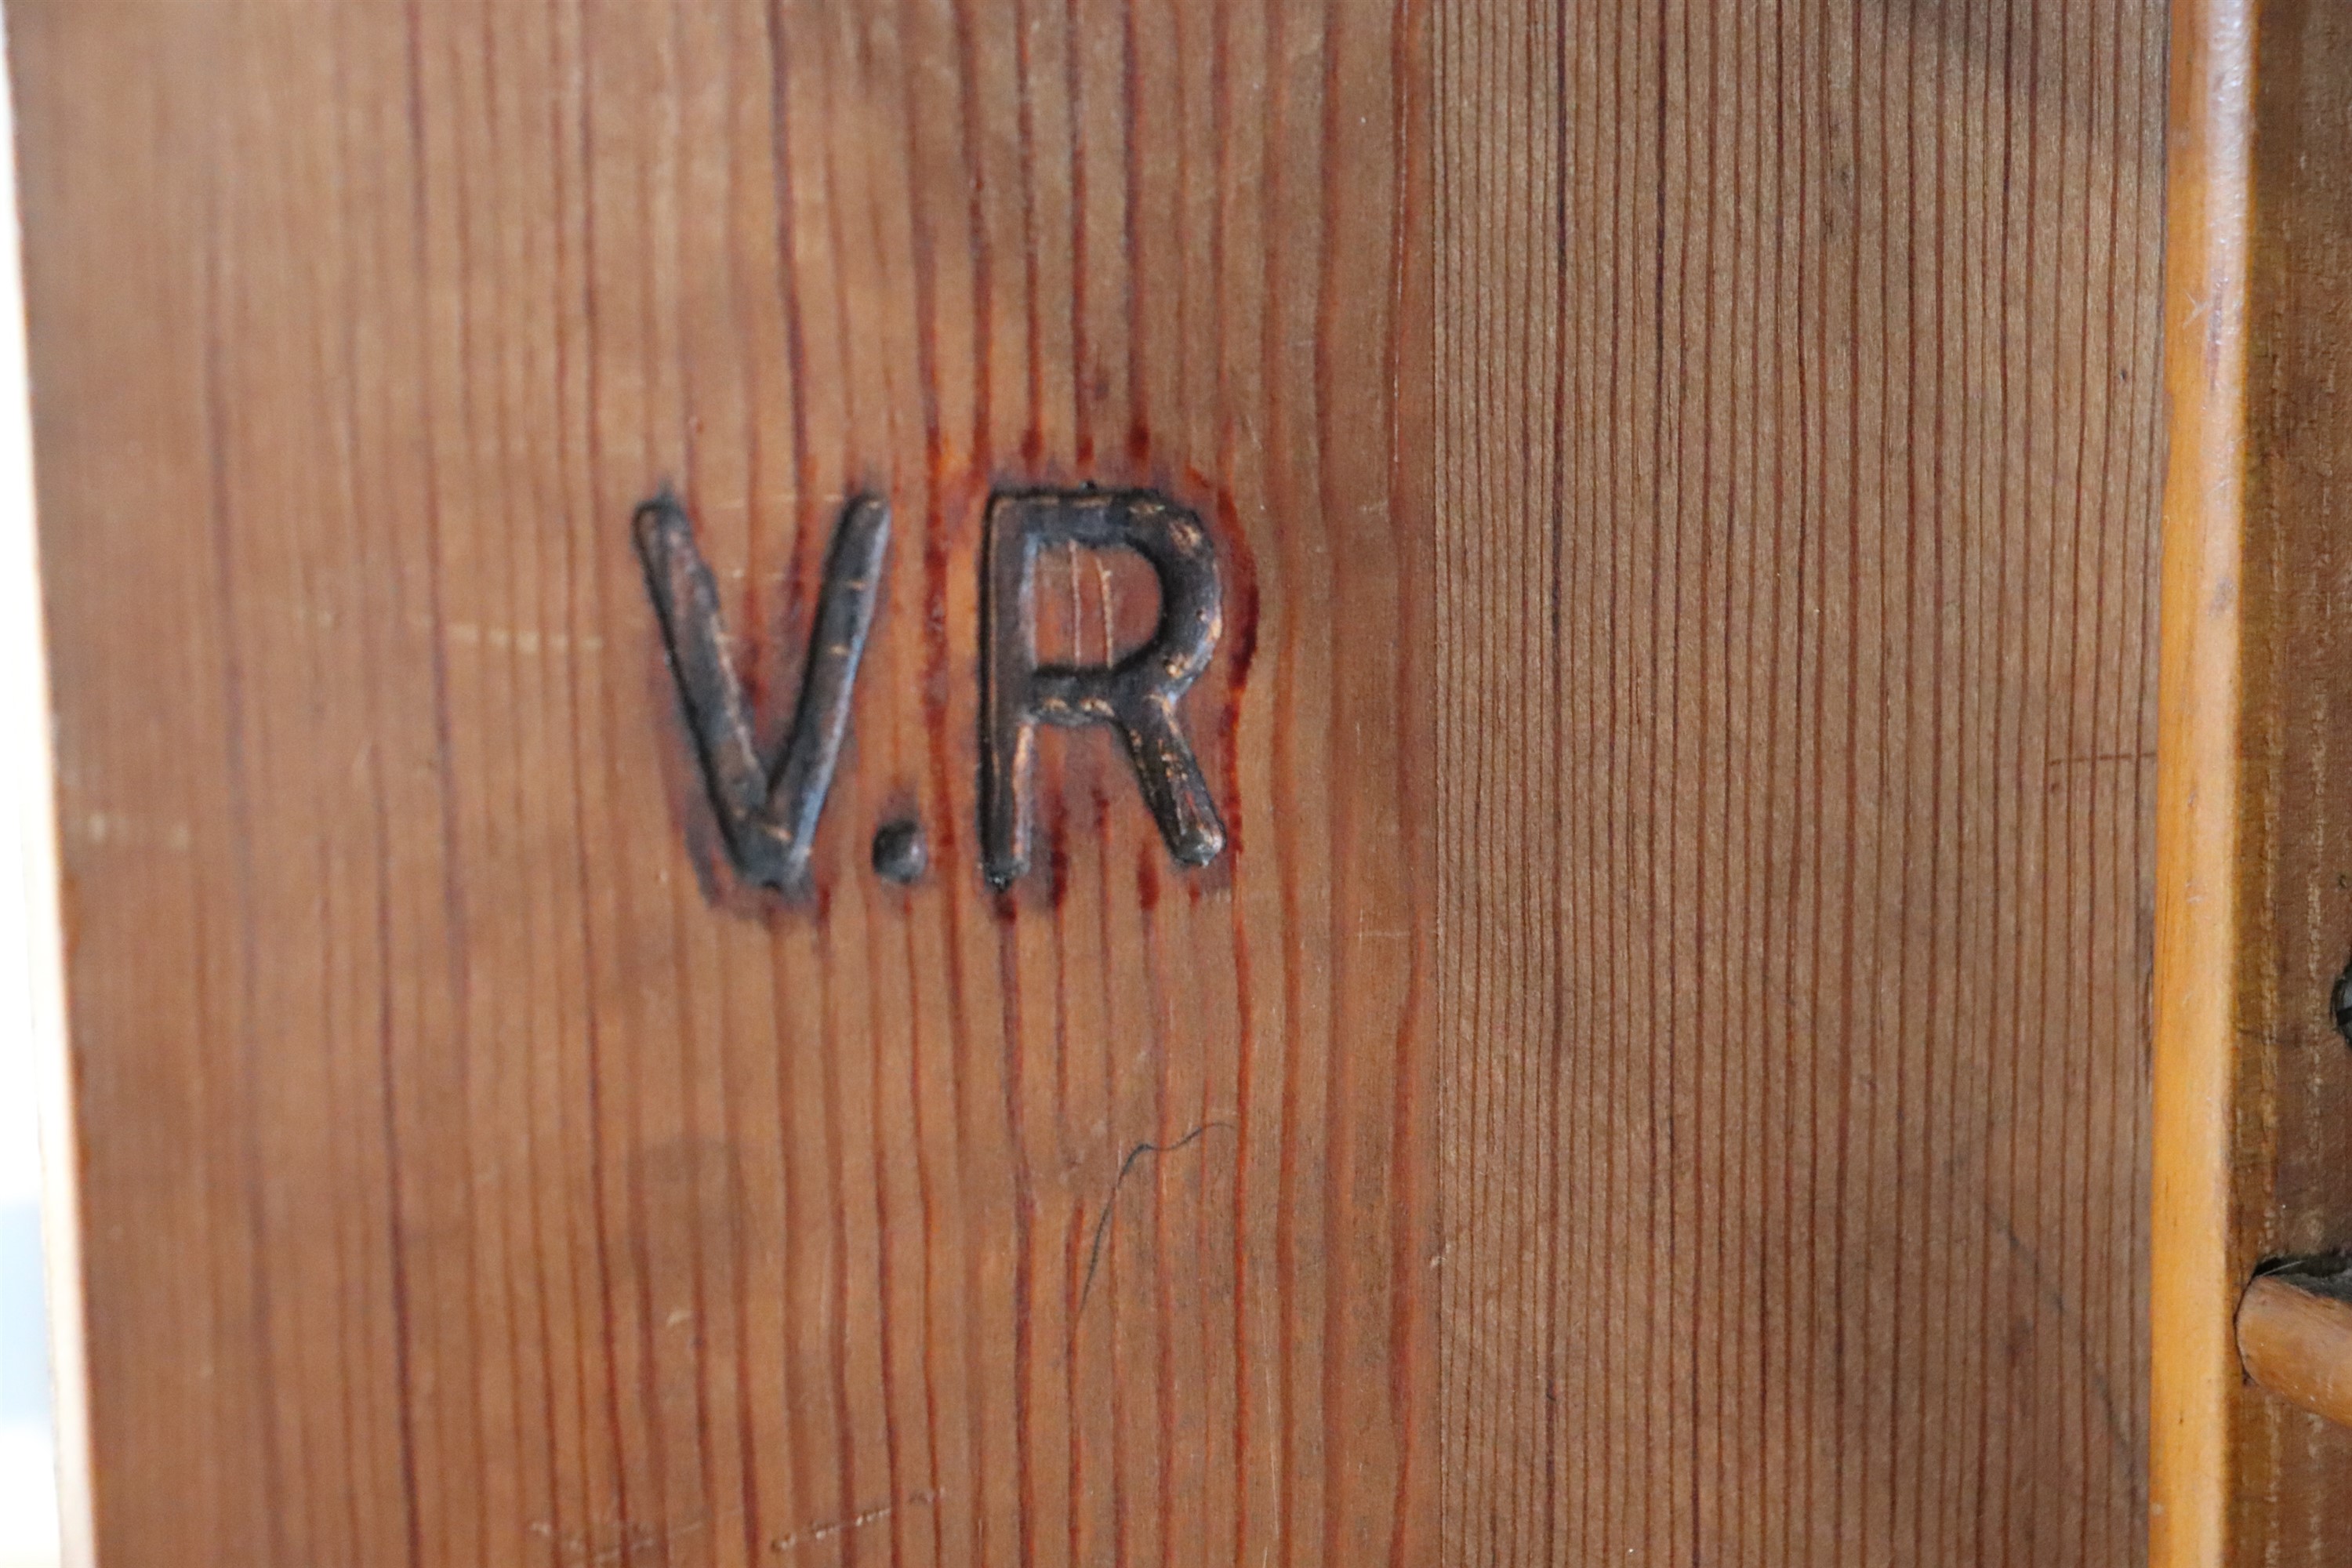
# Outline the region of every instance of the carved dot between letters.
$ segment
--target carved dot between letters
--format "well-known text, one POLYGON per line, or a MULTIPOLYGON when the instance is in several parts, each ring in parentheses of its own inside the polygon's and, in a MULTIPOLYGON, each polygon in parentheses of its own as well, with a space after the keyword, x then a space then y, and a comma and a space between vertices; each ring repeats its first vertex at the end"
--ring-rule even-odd
POLYGON ((884 824, 877 832, 873 840, 871 857, 875 872, 887 881, 902 886, 912 884, 923 876, 928 868, 928 850, 920 823, 901 819, 884 824))

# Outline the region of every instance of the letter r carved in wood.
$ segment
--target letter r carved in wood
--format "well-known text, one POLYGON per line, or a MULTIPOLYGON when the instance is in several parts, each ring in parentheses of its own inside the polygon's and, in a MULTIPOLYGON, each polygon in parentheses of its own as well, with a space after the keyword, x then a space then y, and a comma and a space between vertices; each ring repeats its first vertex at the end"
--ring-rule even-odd
POLYGON ((1111 726, 1123 741, 1145 800, 1173 858, 1188 867, 1208 864, 1224 847, 1225 830, 1181 726, 1178 702, 1210 663, 1222 626, 1222 600, 1213 541, 1196 515, 1165 498, 1141 490, 1003 493, 992 500, 987 520, 982 582, 982 831, 985 874, 1000 889, 1024 875, 1031 859, 1027 790, 1037 724, 1111 726), (1152 568, 1161 591, 1159 626, 1149 641, 1114 663, 1083 668, 1039 665, 1036 649, 1032 580, 1038 552, 1054 544, 1135 551, 1152 568))

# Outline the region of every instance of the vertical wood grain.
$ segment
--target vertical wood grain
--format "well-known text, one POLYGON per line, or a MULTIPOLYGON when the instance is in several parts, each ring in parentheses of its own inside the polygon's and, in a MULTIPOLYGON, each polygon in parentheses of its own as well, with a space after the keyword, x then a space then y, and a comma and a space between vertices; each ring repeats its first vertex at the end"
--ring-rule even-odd
POLYGON ((2082 1563, 2137 1562, 2145 1547, 2147 1004, 2165 12, 2158 4, 1480 4, 1444 11, 1434 28, 1439 576, 1440 1482, 1447 1563, 2082 1563))
MULTIPOLYGON (((1386 4, 1081 0, 334 5, 12 5, 79 1113, 100 1564, 1407 1563, 1431 1560, 1434 1342, 1420 1297, 1434 1199, 1430 992, 1429 492, 1412 455, 1429 405, 1418 22, 1386 4), (1204 874, 1172 866, 1105 733, 1048 739, 1039 798, 1049 865, 1001 900, 983 889, 973 838, 978 529, 994 483, 1161 485, 1211 520, 1227 571, 1227 636, 1186 710, 1234 842, 1204 874), (851 493, 889 500, 898 539, 806 907, 765 908, 723 879, 628 533, 632 509, 667 482, 697 517, 763 720, 784 722, 828 532, 851 493), (903 892, 866 869, 877 823, 911 810, 929 833, 933 875, 903 892)), ((1065 563, 1051 592, 1111 594, 1065 563)))
MULTIPOLYGON (((12 0, 82 1164, 101 1564, 902 1563, 2113 1563, 2146 1543, 2147 1079, 2163 17, 2153 0, 1396 5, 1372 0, 413 0, 409 5, 12 0), (977 545, 993 485, 1160 485, 1210 520, 1228 574, 1226 639, 1186 710, 1234 846, 1203 874, 1173 868, 1104 734, 1045 741, 1036 875, 995 898, 975 861, 977 545), (897 541, 806 905, 763 904, 726 878, 627 535, 631 510, 667 482, 696 516, 763 724, 785 723, 832 523, 853 494, 890 500, 897 541), (929 834, 932 874, 901 891, 866 868, 874 827, 911 812, 929 834)), ((1068 559, 1046 563, 1047 637, 1082 652, 1131 590, 1068 559)))
MULTIPOLYGON (((2336 735, 2352 704, 2352 640, 2342 628, 2352 602, 2345 534, 2352 454, 2341 384, 2352 355, 2344 323, 2352 306, 2352 186, 2333 155, 2352 56, 2352 20, 2327 5, 2263 3, 2252 11, 2252 238, 2245 278, 2244 617, 2252 633, 2242 650, 2240 742, 2244 762, 2239 869, 2246 891, 2234 1026, 2241 1074, 2235 1101, 2231 1261, 2242 1280, 2263 1258, 2327 1252, 2352 1245, 2352 1058, 2333 1021, 2333 988, 2352 963, 2352 786, 2336 735)), ((2352 1526, 2339 1505, 2352 1480, 2352 1433, 2240 1387, 2232 1415, 2233 1552, 2276 1563, 2319 1565, 2352 1553, 2352 1526)))
POLYGON ((2352 700, 2345 544, 2347 310, 2352 302, 2352 193, 2335 152, 2352 56, 2352 27, 2337 7, 2284 0, 2199 0, 2178 7, 2173 148, 2174 267, 2168 288, 2174 461, 2166 519, 2164 836, 2159 846, 2158 1243, 2158 1568, 2336 1563, 2352 1548, 2342 1500, 2352 1482, 2352 1434, 2250 1384, 2231 1329, 2256 1269, 2270 1260, 2332 1255, 2352 1245, 2352 1057, 2334 1018, 2334 991, 2352 958, 2352 874, 2345 844, 2352 795, 2335 735, 2352 700))

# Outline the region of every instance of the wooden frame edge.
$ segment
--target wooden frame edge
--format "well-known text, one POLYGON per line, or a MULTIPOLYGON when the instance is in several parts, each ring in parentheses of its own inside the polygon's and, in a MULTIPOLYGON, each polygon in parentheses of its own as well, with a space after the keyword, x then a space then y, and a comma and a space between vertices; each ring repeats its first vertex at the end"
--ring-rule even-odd
MULTIPOLYGON (((41 1230, 48 1331, 61 1568, 94 1568, 96 1561, 92 1454, 89 1443, 78 1131, 73 1113, 72 1068, 65 1017, 59 859, 46 635, 33 479, 22 238, 17 201, 13 73, 0 70, 0 612, 6 657, 0 658, 0 730, 8 733, 6 802, 14 810, 14 859, 24 925, 26 1016, 13 1021, 36 1071, 42 1180, 41 1230)), ((9 54, 5 23, 0 19, 0 55, 9 54)))
POLYGON ((2239 1375, 2232 1329, 2241 1286, 2232 1261, 2231 1151, 2236 1084, 2233 1020, 2242 900, 2238 878, 2244 469, 2254 44, 2253 0, 2175 0, 2168 133, 2165 337, 2169 458, 2163 507, 2154 1000, 2150 1450, 2150 1559, 2155 1568, 2222 1568, 2228 1542, 2231 1397, 2239 1375))

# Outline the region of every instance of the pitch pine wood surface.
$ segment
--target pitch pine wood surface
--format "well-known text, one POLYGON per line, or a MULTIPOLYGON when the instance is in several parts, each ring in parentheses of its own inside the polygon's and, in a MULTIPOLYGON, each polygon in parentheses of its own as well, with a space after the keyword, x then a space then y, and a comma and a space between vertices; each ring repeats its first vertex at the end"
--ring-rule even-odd
POLYGON ((2265 1260, 2332 1254, 2351 1239, 2352 1060, 2334 1017, 2334 989, 2352 956, 2352 875, 2345 845, 2352 796, 2336 743, 2352 691, 2352 643, 2344 636, 2347 312, 2352 306, 2352 193, 2332 148, 2352 67, 2352 24, 2328 5, 2199 0, 2179 14, 2168 299, 2173 462, 2165 518, 2164 691, 2155 1292, 2158 1568, 2337 1563, 2352 1550, 2341 1500, 2352 1480, 2352 1433, 2247 1381, 2252 1372, 2296 1394, 2328 1380, 2318 1363, 2295 1371, 2262 1339, 2259 1309, 2244 1319, 2242 1372, 2231 1341, 2242 1300, 2257 1308, 2284 1286, 2248 1287, 2265 1260))
POLYGON ((2118 1564, 2143 1552, 2155 521, 2163 452, 2157 396, 2167 16, 2157 4, 1859 5, 1465 5, 1434 22, 1438 507, 1442 1513, 1449 1563, 2118 1564))
MULTIPOLYGON (((1409 249, 1413 49, 1381 5, 425 4, 28 4, 9 13, 21 123, 84 1181, 100 1560, 133 1566, 1433 1561, 1431 1001, 1428 508, 1399 430, 1425 430, 1430 378, 1409 249), (996 899, 974 850, 978 540, 990 486, 1093 480, 1166 488, 1209 519, 1225 561, 1226 636, 1185 709, 1235 847, 1202 874, 1170 861, 1105 731, 1043 742, 1040 871, 996 899), (851 492, 887 495, 898 532, 807 906, 770 910, 710 872, 711 828, 630 534, 632 510, 667 481, 697 518, 764 722, 787 721, 824 548, 851 492), (929 830, 933 872, 903 892, 866 868, 877 823, 911 811, 929 830)), ((1115 622, 1094 574, 1048 565, 1041 595, 1115 622)))
MULTIPOLYGON (((2164 19, 2153 3, 1400 6, 1359 0, 11 4, 80 1134, 100 1561, 115 1564, 2100 1563, 2136 1560, 2146 1536, 2147 1009, 2164 19), (1044 741, 1037 872, 992 895, 974 845, 980 527, 991 488, 1093 482, 1163 488, 1208 519, 1226 576, 1225 637, 1184 709, 1233 844, 1205 872, 1172 865, 1105 733, 1044 741), (765 900, 726 874, 628 526, 665 482, 696 518, 764 730, 788 722, 826 542, 852 495, 887 496, 897 532, 808 901, 765 900), (904 891, 866 868, 877 825, 921 820, 932 869, 904 891)), ((1083 658, 1134 633, 1137 588, 1069 558, 1044 566, 1045 635, 1083 658)))
MULTIPOLYGON (((2256 630, 2244 647, 2241 742, 2249 757, 2241 863, 2250 881, 2237 1043, 2242 1053, 2231 1251, 2242 1279, 2265 1257, 2322 1253, 2352 1239, 2352 1062, 2332 1017, 2334 984, 2352 964, 2352 779, 2336 759, 2352 690, 2352 637, 2347 637, 2347 412, 2340 386, 2352 353, 2345 328, 2352 301, 2352 183, 2329 151, 2352 61, 2352 19, 2325 4, 2266 4, 2254 8, 2253 229, 2246 316, 2246 622, 2256 630)), ((2352 1431, 2242 1389, 2231 1450, 2237 1554, 2272 1563, 2325 1564, 2352 1552, 2352 1527, 2338 1505, 2352 1482, 2352 1431)))

